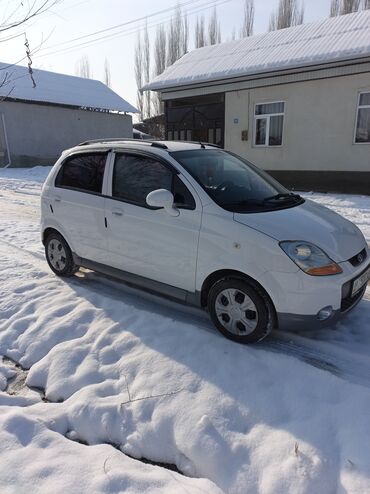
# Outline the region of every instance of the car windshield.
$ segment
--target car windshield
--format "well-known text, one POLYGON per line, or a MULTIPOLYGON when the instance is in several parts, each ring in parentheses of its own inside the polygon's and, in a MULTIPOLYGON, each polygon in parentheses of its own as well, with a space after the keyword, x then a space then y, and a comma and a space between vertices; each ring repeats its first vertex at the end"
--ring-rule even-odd
POLYGON ((304 200, 298 195, 290 192, 266 173, 245 160, 231 153, 218 149, 203 149, 172 152, 171 156, 177 160, 197 181, 217 204, 227 210, 235 212, 259 212, 286 208, 301 204, 304 200))

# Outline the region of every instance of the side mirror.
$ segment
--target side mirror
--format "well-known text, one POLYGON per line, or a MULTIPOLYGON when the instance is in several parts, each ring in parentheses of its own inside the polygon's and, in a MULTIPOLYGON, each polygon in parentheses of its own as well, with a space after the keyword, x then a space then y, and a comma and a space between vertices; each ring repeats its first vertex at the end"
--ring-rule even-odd
POLYGON ((169 215, 173 216, 179 216, 179 211, 174 205, 174 198, 173 194, 169 191, 165 189, 158 189, 149 193, 146 198, 146 202, 149 206, 159 208, 164 208, 169 215))

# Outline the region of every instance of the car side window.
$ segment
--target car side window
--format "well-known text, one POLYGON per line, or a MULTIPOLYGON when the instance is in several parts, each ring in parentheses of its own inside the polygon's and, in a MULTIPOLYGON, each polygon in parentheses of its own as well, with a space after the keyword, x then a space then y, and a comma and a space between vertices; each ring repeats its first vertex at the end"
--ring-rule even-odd
POLYGON ((91 153, 72 156, 64 161, 59 171, 55 180, 55 187, 76 189, 82 191, 96 193, 101 193, 105 168, 107 153, 91 153))
POLYGON ((195 201, 192 195, 186 186, 178 176, 174 174, 173 185, 173 190, 172 190, 174 197, 174 201, 175 205, 179 208, 194 210, 196 206, 195 201))
POLYGON ((171 190, 173 174, 169 169, 160 162, 152 158, 137 155, 125 154, 117 154, 115 161, 113 175, 112 196, 116 198, 142 206, 148 207, 146 203, 146 198, 149 193, 157 189, 164 189, 171 190))

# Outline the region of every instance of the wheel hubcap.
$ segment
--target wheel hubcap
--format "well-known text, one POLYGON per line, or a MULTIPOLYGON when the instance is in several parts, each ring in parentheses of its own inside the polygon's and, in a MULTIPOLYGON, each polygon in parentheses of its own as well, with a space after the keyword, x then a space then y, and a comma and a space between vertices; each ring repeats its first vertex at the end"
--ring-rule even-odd
POLYGON ((215 306, 216 315, 219 321, 227 331, 236 335, 247 335, 251 333, 256 329, 258 322, 258 314, 256 306, 248 295, 244 292, 242 290, 229 288, 220 292, 216 299, 215 306))
POLYGON ((56 271, 61 271, 65 268, 66 264, 66 252, 61 242, 55 239, 50 241, 48 248, 48 257, 51 264, 56 271))

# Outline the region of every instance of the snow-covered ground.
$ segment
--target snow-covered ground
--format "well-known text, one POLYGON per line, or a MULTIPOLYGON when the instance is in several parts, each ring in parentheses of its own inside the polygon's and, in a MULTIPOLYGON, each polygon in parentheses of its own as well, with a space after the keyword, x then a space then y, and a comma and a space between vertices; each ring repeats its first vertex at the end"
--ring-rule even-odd
MULTIPOLYGON (((370 493, 370 289, 363 301, 337 328, 297 335, 277 332, 258 345, 244 346, 233 343, 220 336, 204 314, 138 291, 87 270, 67 280, 57 278, 48 270, 39 236, 39 193, 48 168, 36 167, 28 170, 0 170, 0 356, 0 493, 154 493, 307 494, 370 493), (169 469, 174 464, 180 473, 169 469)), ((370 243, 370 197, 309 194, 310 198, 330 207, 357 223, 370 243)))

